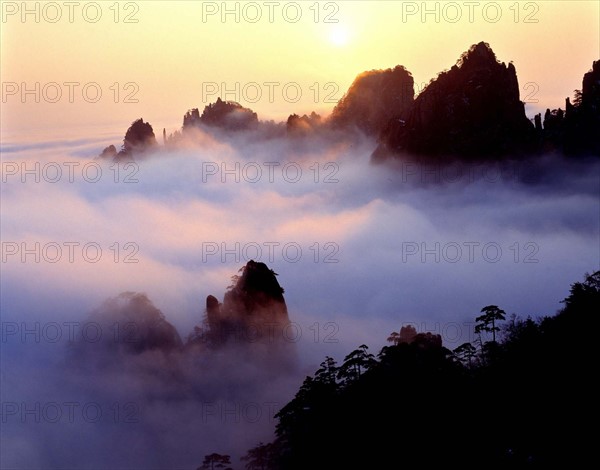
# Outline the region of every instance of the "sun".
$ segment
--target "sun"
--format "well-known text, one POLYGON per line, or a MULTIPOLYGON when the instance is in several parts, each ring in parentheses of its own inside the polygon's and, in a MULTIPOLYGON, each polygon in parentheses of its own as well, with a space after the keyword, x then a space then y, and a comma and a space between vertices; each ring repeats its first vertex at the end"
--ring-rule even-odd
POLYGON ((335 26, 332 30, 329 36, 329 40, 334 46, 341 47, 347 45, 349 41, 350 37, 349 33, 347 29, 339 26, 335 26))

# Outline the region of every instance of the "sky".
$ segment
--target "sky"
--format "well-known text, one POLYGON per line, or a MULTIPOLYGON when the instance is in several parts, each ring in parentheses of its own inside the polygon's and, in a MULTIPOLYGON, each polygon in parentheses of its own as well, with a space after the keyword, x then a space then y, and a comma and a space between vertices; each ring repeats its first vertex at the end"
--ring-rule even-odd
POLYGON ((500 61, 515 62, 522 96, 530 116, 546 108, 564 107, 564 99, 581 86, 581 78, 600 55, 599 3, 595 1, 505 2, 307 2, 176 2, 142 1, 97 4, 82 2, 72 7, 61 2, 31 2, 24 9, 21 2, 2 2, 1 51, 3 92, 2 129, 5 139, 21 132, 34 132, 53 127, 53 132, 70 133, 83 126, 117 126, 119 130, 141 116, 160 129, 176 130, 186 109, 206 106, 220 94, 255 110, 262 119, 284 120, 289 114, 316 111, 326 115, 360 72, 403 65, 414 75, 417 92, 441 71, 450 68, 471 45, 483 41, 489 42, 500 61))
MULTIPOLYGON (((381 166, 369 162, 377 142, 361 136, 318 135, 305 139, 201 131, 178 149, 158 148, 157 152, 123 165, 94 159, 108 144, 121 145, 126 128, 139 116, 152 123, 157 136, 180 129, 185 110, 214 102, 219 94, 253 109, 261 119, 285 120, 290 113, 329 112, 359 72, 403 64, 421 85, 452 65, 474 42, 489 41, 499 60, 515 63, 521 90, 527 113, 562 106, 599 55, 599 2, 427 2, 430 13, 423 18, 423 2, 280 2, 269 21, 269 2, 239 3, 239 22, 233 12, 222 18, 222 2, 79 2, 71 14, 64 2, 27 4, 32 11, 22 18, 22 2, 2 2, 1 49, 2 101, 0 138, 1 332, 0 468, 111 468, 136 469, 197 468, 207 452, 230 453, 236 469, 245 450, 274 436, 273 409, 282 407, 328 354, 338 361, 362 343, 376 354, 390 333, 406 325, 439 335, 450 350, 473 339, 473 319, 490 303, 524 318, 555 314, 573 284, 600 267, 600 230, 597 159, 566 160, 554 154, 530 161, 508 159, 504 164, 423 167, 408 159, 381 166), (276 361, 258 365, 237 353, 168 359, 152 353, 114 359, 88 341, 94 356, 79 355, 70 348, 71 331, 80 336, 87 320, 106 311, 105 301, 125 292, 143 292, 185 339, 202 320, 208 294, 221 300, 232 278, 250 258, 264 262, 278 274, 293 327, 285 340, 297 351, 297 366, 277 375, 276 361), (104 418, 93 419, 99 408, 104 418)), ((108 327, 105 338, 116 334, 108 327)))

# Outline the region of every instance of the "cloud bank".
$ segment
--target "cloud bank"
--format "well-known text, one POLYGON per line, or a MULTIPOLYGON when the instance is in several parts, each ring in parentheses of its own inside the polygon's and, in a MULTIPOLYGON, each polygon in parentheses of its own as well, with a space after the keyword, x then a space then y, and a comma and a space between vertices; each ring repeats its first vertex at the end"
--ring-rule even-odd
MULTIPOLYGON (((274 427, 273 414, 292 397, 305 375, 313 372, 326 354, 339 358, 363 342, 376 351, 391 333, 410 323, 418 330, 441 334, 445 345, 451 348, 471 339, 473 318, 484 305, 496 304, 509 313, 537 316, 557 311, 570 283, 598 268, 598 161, 568 161, 552 154, 530 162, 516 160, 489 166, 424 167, 404 159, 380 166, 368 163, 375 143, 367 139, 314 137, 258 139, 244 133, 228 140, 217 134, 200 136, 202 144, 159 152, 122 165, 94 160, 99 141, 84 136, 50 142, 2 143, 2 465, 20 468, 196 468, 208 452, 230 453, 235 459, 260 441, 270 441, 274 427), (264 262, 279 275, 292 327, 288 340, 296 348, 300 366, 274 376, 236 352, 174 359, 152 351, 108 364, 73 358, 70 334, 80 335, 91 314, 123 292, 142 292, 183 337, 202 321, 207 294, 222 295, 232 276, 251 259, 264 262)), ((108 323, 101 333, 115 336, 108 323)))

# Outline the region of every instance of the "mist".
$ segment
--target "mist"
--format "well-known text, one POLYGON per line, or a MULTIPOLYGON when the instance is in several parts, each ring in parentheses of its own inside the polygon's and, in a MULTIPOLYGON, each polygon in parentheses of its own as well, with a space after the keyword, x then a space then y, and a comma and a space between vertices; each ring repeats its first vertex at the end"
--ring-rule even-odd
MULTIPOLYGON (((93 159, 105 145, 119 141, 119 131, 99 139, 85 135, 50 141, 2 142, 2 414, 3 466, 25 468, 196 468, 208 452, 228 453, 236 463, 249 447, 272 439, 276 421, 272 416, 292 397, 305 376, 313 373, 326 355, 339 359, 361 343, 377 351, 391 332, 411 324, 418 331, 439 334, 448 349, 472 339, 474 318, 483 306, 493 304, 512 314, 536 317, 557 311, 570 283, 597 268, 599 249, 598 159, 569 160, 557 155, 487 164, 421 165, 407 157, 376 165, 369 158, 377 143, 361 135, 311 135, 289 139, 273 134, 239 133, 232 137, 200 131, 189 142, 120 164, 93 159), (147 351, 134 355, 114 351, 116 340, 104 349, 96 331, 86 331, 84 326, 95 318, 109 318, 121 292, 145 293, 150 311, 159 311, 184 340, 203 320, 207 295, 222 298, 233 277, 250 259, 264 263, 278 274, 291 324, 284 339, 297 361, 282 370, 274 357, 262 363, 235 344, 209 353, 147 351), (83 337, 84 349, 72 348, 83 337)), ((96 322, 105 338, 127 338, 127 331, 115 331, 113 322, 96 322)))

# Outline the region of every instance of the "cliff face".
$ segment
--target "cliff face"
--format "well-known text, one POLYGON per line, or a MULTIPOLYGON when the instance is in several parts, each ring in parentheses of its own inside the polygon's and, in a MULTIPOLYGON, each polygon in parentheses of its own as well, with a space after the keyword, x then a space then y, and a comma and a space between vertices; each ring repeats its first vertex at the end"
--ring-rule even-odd
POLYGON ((581 101, 575 109, 574 124, 570 127, 574 128, 570 137, 569 142, 572 146, 566 150, 573 150, 574 153, 589 153, 600 157, 600 60, 593 62, 592 69, 584 75, 582 84, 581 97, 581 101))
POLYGON ((558 149, 569 155, 591 155, 600 156, 600 60, 594 62, 591 70, 584 74, 581 91, 577 89, 573 105, 567 97, 564 111, 560 108, 556 110, 547 109, 544 118, 544 125, 543 132, 540 132, 544 146, 553 150, 558 149))
POLYGON ((481 42, 470 48, 449 71, 443 72, 425 88, 415 100, 406 120, 394 119, 388 122, 374 156, 381 157, 391 153, 407 153, 434 157, 455 156, 474 159, 505 155, 528 147, 533 137, 533 126, 525 114, 524 105, 519 99, 519 87, 514 66, 498 62, 494 53, 487 43, 481 42))
POLYGON ((412 105, 414 96, 414 80, 411 74, 402 66, 397 66, 392 69, 370 71, 361 74, 356 78, 347 92, 334 108, 329 122, 334 127, 355 127, 369 135, 377 135, 392 118, 405 118, 412 105))
POLYGON ((583 78, 582 89, 582 105, 592 107, 596 113, 600 113, 600 60, 593 62, 592 69, 585 74, 583 78))

